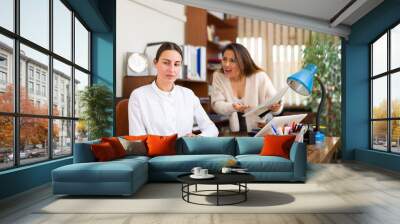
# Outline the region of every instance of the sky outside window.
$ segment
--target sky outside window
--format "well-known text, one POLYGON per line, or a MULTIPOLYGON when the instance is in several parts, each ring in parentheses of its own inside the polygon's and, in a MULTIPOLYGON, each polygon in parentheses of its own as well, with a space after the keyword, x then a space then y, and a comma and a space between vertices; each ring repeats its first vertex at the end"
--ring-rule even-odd
POLYGON ((53 0, 53 19, 54 17, 53 24, 53 34, 54 42, 53 51, 56 53, 69 60, 71 60, 71 55, 72 41, 71 43, 72 35, 72 26, 71 22, 72 16, 72 12, 59 0, 53 0))
POLYGON ((373 45, 373 59, 372 57, 373 63, 373 76, 380 74, 387 71, 387 34, 385 34, 376 41, 373 45))
POLYGON ((48 49, 49 45, 49 13, 45 13, 49 11, 49 0, 20 0, 20 23, 21 27, 20 30, 22 36, 39 45, 47 49, 48 49))
POLYGON ((13 19, 14 15, 13 4, 13 0, 0 0, 0 7, 1 11, 0 16, 0 26, 9 30, 11 31, 15 30, 13 28, 13 19))
POLYGON ((75 18, 75 63, 79 65, 84 68, 89 69, 89 62, 88 58, 89 54, 89 34, 88 32, 78 19, 75 18))
MULTIPOLYGON (((39 13, 37 12, 49 11, 48 0, 21 0, 21 35, 30 40, 48 49, 49 23, 48 13, 39 13)), ((71 61, 72 57, 71 55, 72 43, 71 39, 72 37, 71 11, 59 0, 53 0, 54 18, 54 35, 53 33, 54 41, 54 52, 71 61)), ((78 19, 75 19, 75 24, 76 28, 75 37, 76 45, 75 60, 77 64, 89 70, 88 47, 89 49, 89 33, 84 26, 80 23, 78 19)), ((25 54, 30 55, 41 63, 49 63, 43 61, 43 56, 36 54, 37 53, 30 48, 25 50, 25 54)), ((1 3, 5 0, 0 0, 1 3)))
POLYGON ((391 30, 391 69, 394 69, 400 67, 400 25, 397 25, 396 27, 391 30))

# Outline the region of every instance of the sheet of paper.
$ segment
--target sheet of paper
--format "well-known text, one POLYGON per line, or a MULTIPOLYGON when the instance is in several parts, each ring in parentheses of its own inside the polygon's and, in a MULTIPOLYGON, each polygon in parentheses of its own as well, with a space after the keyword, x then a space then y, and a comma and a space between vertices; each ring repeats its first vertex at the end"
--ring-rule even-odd
POLYGON ((299 123, 308 115, 306 114, 296 114, 298 115, 279 116, 275 117, 262 128, 254 137, 261 137, 267 134, 274 134, 272 130, 271 125, 272 123, 274 126, 275 127, 281 127, 285 125, 291 125, 294 121, 295 123, 299 123))
POLYGON ((244 117, 253 115, 257 116, 268 110, 268 109, 270 106, 279 102, 287 91, 289 87, 289 86, 286 85, 285 87, 280 90, 270 99, 265 103, 261 105, 260 105, 253 109, 247 112, 243 115, 244 117))

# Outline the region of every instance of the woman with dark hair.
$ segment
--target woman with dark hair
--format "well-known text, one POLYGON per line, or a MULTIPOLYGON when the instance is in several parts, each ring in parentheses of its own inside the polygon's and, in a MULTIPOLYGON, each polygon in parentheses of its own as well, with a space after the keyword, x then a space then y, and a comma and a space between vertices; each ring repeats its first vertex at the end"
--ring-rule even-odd
MULTIPOLYGON (((213 76, 211 103, 213 110, 218 113, 229 116, 230 131, 235 132, 248 132, 257 127, 259 122, 264 120, 257 116, 252 116, 242 117, 243 113, 265 102, 276 94, 276 90, 267 74, 255 64, 246 48, 242 45, 237 43, 233 43, 226 46, 222 51, 223 56, 222 63, 222 68, 214 73, 213 76)), ((273 115, 280 114, 283 108, 281 103, 272 105, 269 109, 273 115)))
POLYGON ((218 131, 214 123, 211 121, 201 105, 198 97, 190 89, 180 86, 174 84, 180 71, 182 62, 182 51, 180 47, 174 43, 169 42, 165 42, 159 48, 153 61, 157 70, 157 75, 155 81, 148 85, 143 86, 134 90, 131 94, 129 101, 128 111, 129 121, 129 135, 144 135, 149 134, 165 136, 176 134, 180 137, 183 136, 195 136, 192 132, 194 122, 196 122, 201 132, 200 136, 218 136, 218 131))

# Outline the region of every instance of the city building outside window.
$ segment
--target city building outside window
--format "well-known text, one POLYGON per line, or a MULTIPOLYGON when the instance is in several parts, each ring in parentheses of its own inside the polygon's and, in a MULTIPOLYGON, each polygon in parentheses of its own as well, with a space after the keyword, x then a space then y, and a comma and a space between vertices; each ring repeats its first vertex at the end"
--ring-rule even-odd
POLYGON ((0 89, 3 89, 3 92, 6 87, 7 81, 7 56, 3 54, 0 54, 0 86, 1 84, 0 89))
POLYGON ((0 71, 0 84, 2 85, 6 85, 7 83, 7 75, 4 71, 0 71))
POLYGON ((33 67, 31 66, 29 66, 28 75, 29 75, 29 79, 33 80, 34 78, 34 74, 33 67))
POLYGON ((32 81, 29 81, 28 84, 28 88, 29 94, 33 94, 34 92, 34 85, 32 81))
POLYGON ((87 139, 85 126, 80 125, 77 127, 79 115, 71 105, 79 104, 79 93, 82 89, 90 84, 90 31, 65 1, 59 0, 36 0, 34 1, 19 1, 19 6, 16 10, 12 1, 6 1, 3 5, 2 10, 8 10, 14 21, 19 21, 14 29, 13 25, 9 26, 7 22, 3 21, 4 17, 0 16, 0 26, 8 31, 0 30, 0 83, 5 83, 4 88, 0 88, 0 122, 3 126, 0 130, 0 170, 9 169, 25 165, 72 155, 74 142, 87 139), (19 88, 16 88, 14 81, 15 75, 19 81, 19 88), (12 60, 16 54, 20 60, 16 62, 12 60), (18 74, 14 74, 15 66, 19 66, 18 74), (59 98, 61 94, 63 102, 58 106, 59 98), (14 111, 14 104, 19 108, 19 112, 14 111), (49 85, 51 77, 54 85, 49 85), (63 80, 63 84, 61 86, 59 80, 63 80), (14 94, 17 89, 20 94, 14 94), (14 133, 15 128, 20 131, 14 133))

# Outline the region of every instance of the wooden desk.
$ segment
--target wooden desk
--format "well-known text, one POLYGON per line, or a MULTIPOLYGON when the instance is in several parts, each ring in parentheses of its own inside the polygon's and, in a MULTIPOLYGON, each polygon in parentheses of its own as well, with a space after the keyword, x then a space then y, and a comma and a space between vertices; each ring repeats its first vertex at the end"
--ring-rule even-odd
POLYGON ((340 146, 340 138, 338 137, 326 137, 325 140, 324 144, 318 145, 307 145, 307 158, 308 162, 313 163, 328 163, 332 161, 333 157, 338 150, 340 146))

